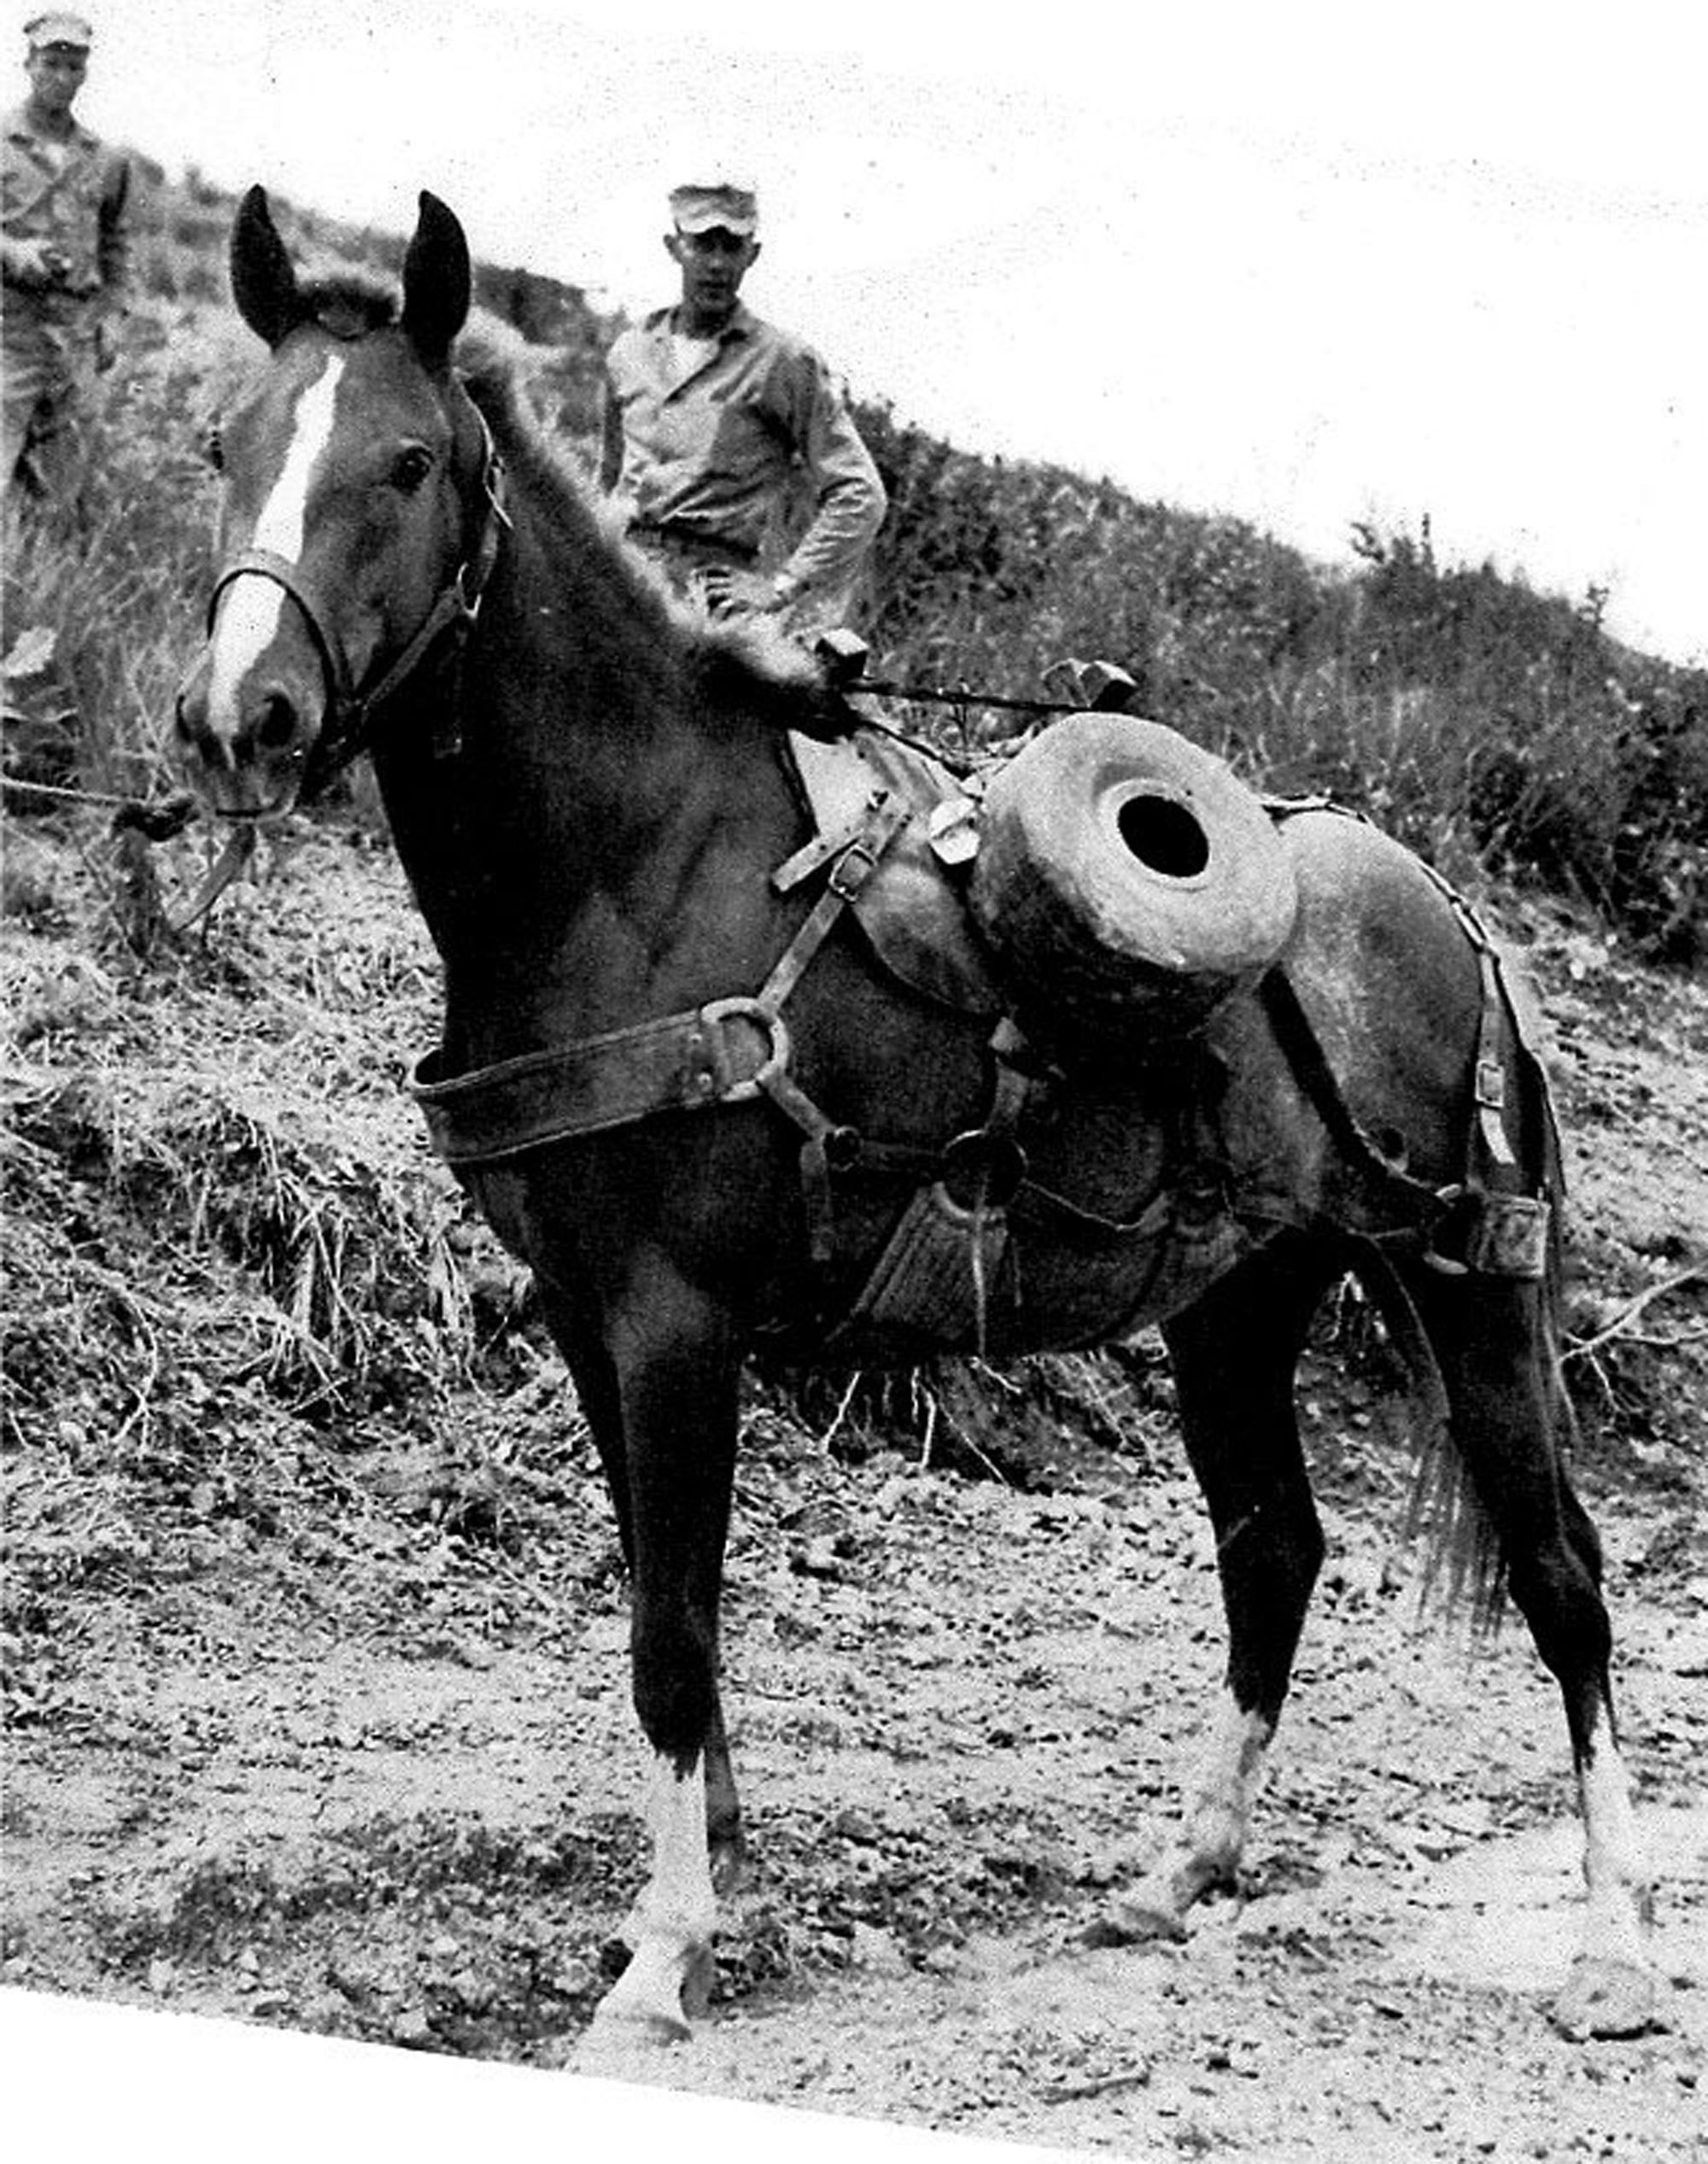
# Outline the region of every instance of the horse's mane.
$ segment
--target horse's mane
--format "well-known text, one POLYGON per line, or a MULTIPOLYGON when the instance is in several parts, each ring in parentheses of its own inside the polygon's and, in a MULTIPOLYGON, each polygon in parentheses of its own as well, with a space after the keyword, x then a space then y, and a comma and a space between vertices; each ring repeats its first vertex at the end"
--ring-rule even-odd
POLYGON ((594 556, 617 591, 619 605, 640 611, 681 654, 702 696, 816 734, 847 728, 850 718, 809 656, 764 617, 717 621, 676 598, 654 565, 626 540, 616 517, 594 494, 570 454, 550 441, 529 402, 525 381, 536 352, 497 319, 479 313, 458 340, 453 365, 471 399, 486 420, 512 483, 546 521, 567 554, 594 556))
POLYGON ((302 317, 340 340, 353 340, 395 325, 400 319, 399 301, 394 290, 376 279, 343 267, 303 280, 299 292, 302 317))

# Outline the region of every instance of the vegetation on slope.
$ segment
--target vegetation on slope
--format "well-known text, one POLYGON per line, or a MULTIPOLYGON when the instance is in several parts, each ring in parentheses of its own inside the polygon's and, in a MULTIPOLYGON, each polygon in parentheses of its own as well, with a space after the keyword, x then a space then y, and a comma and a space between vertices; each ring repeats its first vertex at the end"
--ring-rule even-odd
MULTIPOLYGON (((1504 876, 1581 898, 1645 953, 1683 962, 1701 957, 1708 932, 1708 670, 1682 670, 1622 647, 1604 629, 1605 593, 1567 599, 1439 556, 1425 519, 1417 534, 1356 530, 1357 570, 1330 570, 1239 521, 1138 500, 1112 484, 1049 465, 976 459, 871 404, 859 415, 892 495, 869 623, 881 674, 913 681, 1036 693, 1050 664, 1073 654, 1121 663, 1144 686, 1143 709, 1233 759, 1253 781, 1284 791, 1331 790, 1372 814, 1457 877, 1504 876)), ((55 635, 46 689, 11 669, 8 704, 33 711, 35 727, 9 740, 9 758, 40 754, 40 735, 74 714, 61 752, 92 787, 164 785, 161 740, 171 689, 199 627, 214 481, 201 459, 202 438, 249 344, 224 301, 224 254, 234 204, 193 176, 180 187, 158 175, 140 261, 145 295, 132 363, 112 381, 85 547, 42 534, 15 552, 5 582, 9 659, 42 664, 39 649, 15 655, 17 633, 46 626, 55 635)), ((480 298, 536 347, 534 393, 546 423, 589 459, 596 420, 598 358, 615 329, 578 292, 520 268, 482 266, 480 298)), ((287 233, 309 254, 396 267, 400 242, 299 211, 284 213, 287 233)))

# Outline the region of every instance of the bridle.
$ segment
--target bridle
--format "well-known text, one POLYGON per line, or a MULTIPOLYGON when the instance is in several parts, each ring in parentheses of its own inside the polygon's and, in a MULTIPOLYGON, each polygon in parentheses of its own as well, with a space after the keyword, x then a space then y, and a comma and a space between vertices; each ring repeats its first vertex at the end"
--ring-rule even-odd
POLYGON ((282 588, 299 609, 307 624, 322 665, 327 693, 327 713, 298 792, 298 802, 309 800, 368 746, 379 709, 403 687, 443 638, 451 636, 458 652, 477 621, 505 530, 512 524, 503 501, 503 466, 485 416, 469 401, 482 433, 481 494, 484 510, 476 542, 404 645, 366 683, 358 686, 331 616, 313 582, 286 558, 265 548, 249 547, 232 557, 219 571, 209 596, 206 633, 212 637, 219 597, 241 576, 263 576, 282 588))

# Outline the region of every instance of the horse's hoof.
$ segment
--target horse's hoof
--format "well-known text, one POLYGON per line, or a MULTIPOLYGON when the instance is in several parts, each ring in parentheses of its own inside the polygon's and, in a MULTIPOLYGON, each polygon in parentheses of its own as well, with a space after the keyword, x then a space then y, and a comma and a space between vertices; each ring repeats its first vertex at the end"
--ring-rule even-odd
POLYGON ((703 1948, 690 1956, 681 1987, 681 1996, 685 2015, 684 2034, 690 2032, 690 2023, 706 2015, 716 1977, 716 1957, 710 1948, 703 1948))
POLYGON ((1092 1948, 1118 1947, 1161 1942, 1181 1942, 1187 1935, 1184 1917, 1163 1904, 1141 1898, 1120 1900, 1085 1927, 1082 1942, 1092 1948))
POLYGON ((711 1851, 709 1863, 710 1874, 713 1892, 720 1902, 728 1899, 740 1890, 748 1877, 748 1859, 745 1843, 738 1838, 734 1841, 714 1845, 711 1851))
POLYGON ((1634 1961, 1586 1955, 1578 1960, 1551 2011, 1554 2024, 1569 2039, 1632 2038, 1662 2030, 1668 2026, 1662 2011, 1659 1981, 1652 1971, 1634 1961))
POLYGON ((661 2051, 688 2042, 693 2032, 686 2017, 656 2009, 624 2008, 609 2011, 601 2007, 583 2035, 565 2056, 565 2067, 570 2072, 612 2079, 646 2079, 646 2071, 661 2051))

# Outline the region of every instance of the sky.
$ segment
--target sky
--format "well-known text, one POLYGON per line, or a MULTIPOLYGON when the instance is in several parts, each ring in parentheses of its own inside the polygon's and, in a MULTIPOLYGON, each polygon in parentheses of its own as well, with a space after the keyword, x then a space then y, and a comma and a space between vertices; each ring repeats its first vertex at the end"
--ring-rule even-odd
POLYGON ((1603 588, 1615 635, 1677 662, 1708 662, 1708 9, 1700 0, 1444 0, 1388 11, 1344 0, 1038 0, 1005 10, 895 0, 548 7, 512 0, 101 0, 84 118, 162 161, 237 189, 255 179, 313 208, 407 231, 423 185, 458 210, 477 254, 581 284, 600 305, 635 313, 670 298, 674 275, 661 249, 668 187, 712 160, 757 184, 764 248, 746 297, 818 345, 853 389, 971 451, 1059 462, 1184 508, 1239 516, 1330 564, 1347 561, 1356 522, 1416 535, 1424 516, 1442 561, 1495 566, 1575 600, 1603 588))

